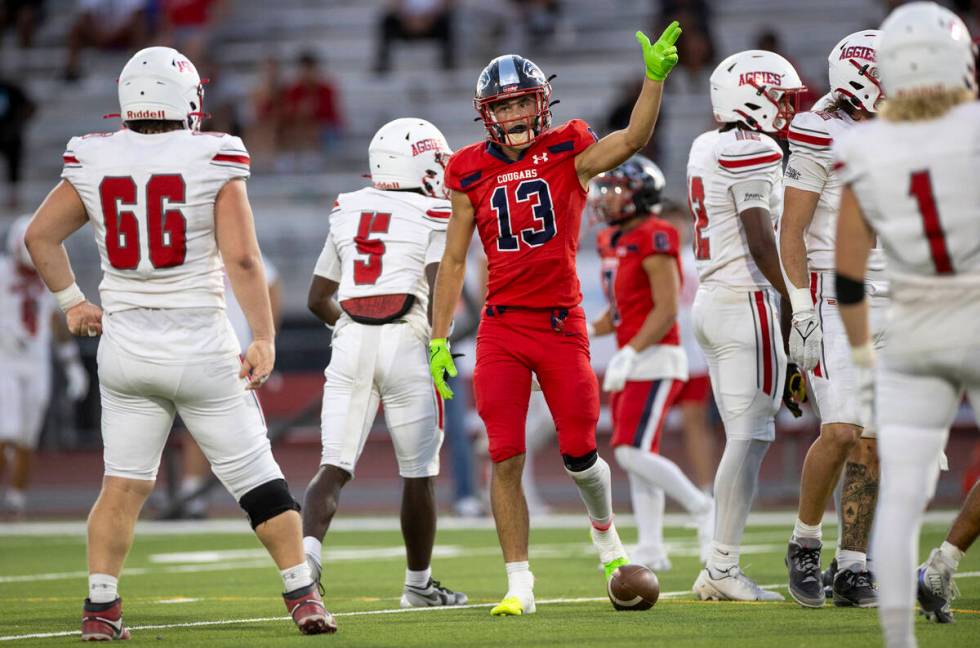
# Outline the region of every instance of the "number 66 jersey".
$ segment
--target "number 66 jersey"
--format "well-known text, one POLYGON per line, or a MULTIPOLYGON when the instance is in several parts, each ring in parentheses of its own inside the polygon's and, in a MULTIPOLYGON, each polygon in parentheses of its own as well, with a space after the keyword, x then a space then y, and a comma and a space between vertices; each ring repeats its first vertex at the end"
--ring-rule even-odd
POLYGON ((126 348, 139 349, 142 356, 157 361, 169 361, 202 353, 224 356, 240 353, 224 313, 223 265, 216 241, 214 215, 216 195, 229 180, 249 177, 249 155, 238 136, 182 130, 147 135, 123 129, 114 132, 92 134, 71 139, 63 156, 62 178, 70 182, 81 198, 93 227, 103 272, 100 293, 106 335, 126 348), (200 339, 171 327, 167 339, 155 339, 152 346, 139 336, 139 326, 113 326, 115 313, 151 308, 181 316, 181 324, 205 333, 200 339))

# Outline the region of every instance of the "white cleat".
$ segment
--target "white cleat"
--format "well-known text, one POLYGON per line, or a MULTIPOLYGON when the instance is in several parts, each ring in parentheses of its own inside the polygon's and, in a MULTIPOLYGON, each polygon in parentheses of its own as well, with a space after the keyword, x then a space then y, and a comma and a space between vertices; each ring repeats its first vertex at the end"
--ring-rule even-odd
POLYGON ((725 571, 720 571, 710 567, 702 569, 692 588, 701 600, 762 601, 781 601, 785 600, 781 594, 760 588, 754 581, 741 572, 740 567, 736 565, 725 571))
POLYGON ((613 561, 621 558, 629 561, 628 555, 619 537, 614 525, 610 524, 609 528, 605 531, 599 531, 594 526, 590 528, 591 535, 593 543, 599 554, 600 562, 606 565, 613 561))

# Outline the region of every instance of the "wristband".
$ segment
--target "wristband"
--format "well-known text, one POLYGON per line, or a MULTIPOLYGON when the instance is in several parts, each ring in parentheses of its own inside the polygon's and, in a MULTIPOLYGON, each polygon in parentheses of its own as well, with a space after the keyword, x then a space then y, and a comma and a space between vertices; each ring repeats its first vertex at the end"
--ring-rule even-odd
POLYGON ((86 298, 78 286, 74 281, 70 286, 62 290, 55 292, 54 296, 57 301, 59 308, 65 313, 72 308, 86 301, 86 298))
POLYGON ((804 311, 813 311, 814 307, 812 298, 809 289, 805 288, 795 288, 790 285, 788 287, 789 296, 792 308, 794 314, 804 311))

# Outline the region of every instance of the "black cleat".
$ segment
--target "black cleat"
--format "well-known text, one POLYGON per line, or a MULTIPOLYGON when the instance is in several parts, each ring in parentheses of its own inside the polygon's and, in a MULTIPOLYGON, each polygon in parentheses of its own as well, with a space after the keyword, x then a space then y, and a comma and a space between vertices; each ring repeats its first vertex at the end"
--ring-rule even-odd
POLYGON ((849 569, 845 569, 838 572, 835 576, 833 584, 833 602, 836 607, 876 608, 878 604, 877 593, 871 573, 866 570, 856 572, 849 569))
POLYGON ((819 608, 824 605, 826 598, 824 591, 820 562, 821 542, 816 539, 808 538, 790 539, 785 559, 785 563, 789 571, 789 592, 793 599, 802 606, 812 608, 819 608))
POLYGON ((831 598, 833 595, 833 586, 834 578, 838 570, 838 565, 836 557, 835 557, 830 564, 827 570, 822 573, 822 581, 826 598, 831 598))

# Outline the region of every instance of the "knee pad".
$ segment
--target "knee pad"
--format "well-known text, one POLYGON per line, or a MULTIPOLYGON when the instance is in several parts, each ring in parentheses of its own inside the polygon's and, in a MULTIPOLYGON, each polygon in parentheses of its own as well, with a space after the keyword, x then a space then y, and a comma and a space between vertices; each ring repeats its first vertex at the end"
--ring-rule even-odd
POLYGON ((262 523, 284 512, 292 510, 299 511, 301 506, 292 498, 285 479, 276 479, 263 484, 246 493, 239 501, 241 508, 246 512, 253 530, 262 523))
POLYGON ((584 455, 578 457, 574 457, 563 453, 562 457, 565 467, 570 472, 576 473, 584 471, 592 467, 598 461, 598 452, 594 448, 592 451, 584 455))

